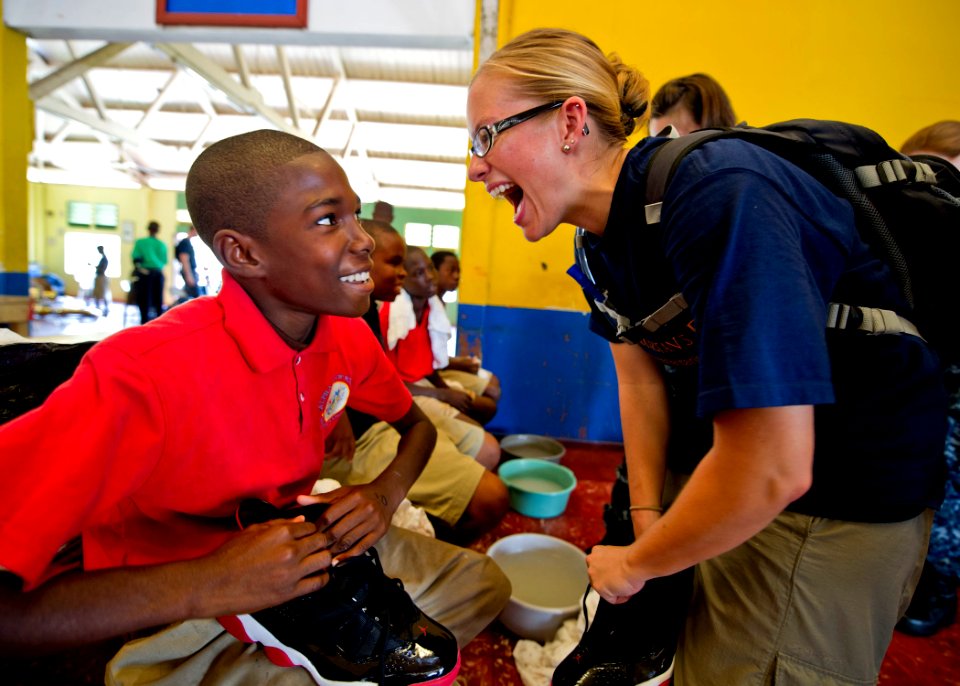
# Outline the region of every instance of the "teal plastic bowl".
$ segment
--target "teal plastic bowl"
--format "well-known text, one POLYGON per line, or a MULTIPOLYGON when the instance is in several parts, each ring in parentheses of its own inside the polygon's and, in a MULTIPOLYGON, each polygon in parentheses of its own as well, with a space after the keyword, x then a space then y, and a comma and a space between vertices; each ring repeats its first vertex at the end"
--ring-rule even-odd
POLYGON ((567 467, 539 458, 520 458, 507 461, 501 464, 498 471, 499 476, 508 488, 511 507, 521 514, 535 518, 548 518, 558 516, 564 512, 570 495, 577 483, 574 473, 567 467))

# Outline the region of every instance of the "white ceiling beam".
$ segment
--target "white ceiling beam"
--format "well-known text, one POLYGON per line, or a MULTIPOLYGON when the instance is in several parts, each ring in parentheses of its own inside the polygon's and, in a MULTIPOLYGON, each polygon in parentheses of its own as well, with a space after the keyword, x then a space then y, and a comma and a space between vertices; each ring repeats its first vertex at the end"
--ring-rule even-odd
POLYGON ((66 120, 71 120, 83 124, 96 131, 104 133, 113 138, 148 149, 163 149, 167 147, 133 129, 108 120, 102 120, 81 109, 72 107, 58 100, 48 97, 36 102, 35 107, 66 120))
POLYGON ((243 46, 238 44, 233 44, 232 49, 242 86, 249 88, 252 88, 250 73, 243 46))
POLYGON ((189 68, 209 83, 223 92, 240 107, 258 114, 281 130, 303 138, 303 133, 294 127, 276 111, 266 105, 260 93, 239 83, 225 70, 192 46, 184 44, 171 44, 159 43, 155 46, 177 63, 189 68))
POLYGON ((288 110, 293 124, 298 130, 300 125, 299 113, 296 103, 292 86, 290 66, 286 51, 283 46, 276 46, 276 52, 280 69, 280 73, 288 103, 288 110))
POLYGON ((32 100, 37 101, 84 73, 91 68, 102 64, 127 49, 133 43, 108 43, 102 47, 64 66, 50 74, 31 83, 29 87, 29 95, 32 100))
MULTIPOLYGON (((86 72, 80 73, 80 78, 85 87, 92 102, 99 115, 102 120, 107 120, 106 109, 97 91, 88 77, 86 72)), ((77 60, 73 46, 68 39, 65 43, 68 53, 73 61, 77 60)))
POLYGON ((136 125, 135 129, 140 129, 150 117, 158 111, 166 101, 169 95, 171 88, 179 77, 181 73, 179 69, 174 69, 167 81, 161 89, 157 96, 144 113, 140 120, 136 125))

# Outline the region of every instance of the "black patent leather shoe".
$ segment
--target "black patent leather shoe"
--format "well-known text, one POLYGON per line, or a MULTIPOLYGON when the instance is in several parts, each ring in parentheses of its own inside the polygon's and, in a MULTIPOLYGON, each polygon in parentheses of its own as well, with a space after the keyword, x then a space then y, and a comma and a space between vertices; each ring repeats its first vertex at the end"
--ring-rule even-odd
POLYGON ((640 592, 622 604, 614 605, 600 599, 594 616, 574 650, 555 668, 551 686, 659 686, 670 682, 673 672, 673 662, 679 634, 685 622, 692 588, 693 567, 670 576, 650 580, 640 592))
MULTIPOLYGON (((346 560, 329 572, 329 582, 322 589, 271 608, 245 615, 218 618, 221 624, 240 641, 261 643, 270 661, 282 666, 300 666, 307 670, 318 684, 325 685, 339 682, 372 681, 384 686, 411 686, 415 685, 446 686, 456 678, 461 663, 456 639, 450 631, 423 613, 404 590, 401 582, 384 574, 375 548, 362 555, 346 560)), ((238 510, 238 519, 245 526, 256 522, 305 514, 310 519, 319 516, 317 509, 304 514, 304 508, 279 510, 261 501, 256 504, 245 501, 238 510)))

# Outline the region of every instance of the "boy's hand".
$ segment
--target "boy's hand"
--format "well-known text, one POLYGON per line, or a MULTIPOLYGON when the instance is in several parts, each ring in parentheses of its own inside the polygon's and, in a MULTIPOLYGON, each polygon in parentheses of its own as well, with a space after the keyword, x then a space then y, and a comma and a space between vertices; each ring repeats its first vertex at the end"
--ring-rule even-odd
POLYGON ((207 617, 257 611, 321 589, 328 581, 327 569, 331 566, 332 552, 328 547, 334 540, 329 533, 319 530, 316 524, 304 521, 302 517, 283 519, 249 526, 209 556, 195 560, 201 569, 197 575, 197 581, 205 584, 202 610, 195 615, 207 617))
POLYGON ((442 401, 452 406, 456 409, 463 413, 467 412, 471 409, 472 403, 472 398, 467 392, 451 388, 438 389, 437 398, 442 401))
POLYGON ((345 486, 330 492, 313 496, 297 496, 298 505, 307 505, 323 501, 329 505, 318 524, 334 539, 329 551, 334 555, 333 565, 350 557, 361 555, 378 541, 387 531, 396 507, 392 502, 398 502, 403 498, 383 491, 383 487, 375 483, 353 486, 345 486))

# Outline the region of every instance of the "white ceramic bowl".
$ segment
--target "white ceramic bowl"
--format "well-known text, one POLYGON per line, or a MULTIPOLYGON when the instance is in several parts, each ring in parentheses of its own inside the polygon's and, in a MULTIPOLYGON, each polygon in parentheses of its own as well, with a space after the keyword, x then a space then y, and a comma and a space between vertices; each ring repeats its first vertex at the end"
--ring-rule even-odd
POLYGON ((565 453, 565 447, 557 441, 546 436, 531 434, 512 434, 503 437, 500 442, 501 447, 510 457, 519 458, 537 458, 547 460, 558 463, 565 453))
POLYGON ((551 640, 564 620, 575 617, 580 609, 582 598, 587 589, 588 577, 585 560, 585 553, 571 543, 555 537, 537 533, 519 533, 497 540, 486 553, 495 560, 512 583, 513 589, 510 601, 500 615, 501 622, 511 631, 521 637, 543 642, 551 640))

